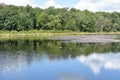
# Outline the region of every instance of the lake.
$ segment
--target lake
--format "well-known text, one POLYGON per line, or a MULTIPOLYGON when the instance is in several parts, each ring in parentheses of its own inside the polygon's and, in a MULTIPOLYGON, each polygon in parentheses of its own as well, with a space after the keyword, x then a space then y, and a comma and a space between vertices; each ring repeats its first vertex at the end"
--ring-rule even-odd
POLYGON ((102 43, 104 42, 94 43, 91 42, 87 43, 83 43, 67 42, 62 40, 38 39, 18 39, 12 40, 7 39, 9 40, 0 40, 0 80, 120 80, 120 43, 118 42, 108 42, 102 43))

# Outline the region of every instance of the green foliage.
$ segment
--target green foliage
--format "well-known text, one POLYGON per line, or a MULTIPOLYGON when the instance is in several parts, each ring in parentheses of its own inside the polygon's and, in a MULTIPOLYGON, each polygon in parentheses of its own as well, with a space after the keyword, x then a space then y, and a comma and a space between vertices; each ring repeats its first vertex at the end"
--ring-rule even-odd
POLYGON ((4 4, 0 5, 0 30, 10 30, 8 31, 14 30, 19 31, 24 30, 28 31, 29 30, 68 30, 73 31, 90 32, 113 32, 120 31, 120 13, 118 12, 114 12, 110 13, 106 12, 98 12, 94 13, 87 10, 81 11, 73 8, 69 10, 68 8, 60 8, 62 9, 52 7, 46 8, 48 9, 32 8, 32 7, 28 5, 24 7, 22 6, 17 7, 19 6, 7 5, 4 4))

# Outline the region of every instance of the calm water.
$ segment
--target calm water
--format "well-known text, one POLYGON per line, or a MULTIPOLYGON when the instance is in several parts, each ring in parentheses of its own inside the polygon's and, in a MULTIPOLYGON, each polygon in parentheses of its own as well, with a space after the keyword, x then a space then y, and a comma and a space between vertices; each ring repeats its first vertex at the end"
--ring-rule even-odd
POLYGON ((66 43, 61 41, 47 40, 8 40, 6 41, 0 41, 0 80, 120 80, 120 43, 88 43, 90 44, 84 43, 66 43))

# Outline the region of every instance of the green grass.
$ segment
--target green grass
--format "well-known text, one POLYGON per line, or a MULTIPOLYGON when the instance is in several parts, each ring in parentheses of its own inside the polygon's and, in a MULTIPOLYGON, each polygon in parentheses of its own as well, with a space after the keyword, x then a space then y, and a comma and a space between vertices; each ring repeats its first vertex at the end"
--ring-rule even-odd
POLYGON ((120 34, 120 32, 78 32, 80 31, 76 32, 67 30, 32 30, 28 31, 19 31, 21 32, 13 31, 0 31, 0 38, 5 38, 3 39, 8 38, 8 39, 11 38, 46 38, 55 36, 60 35, 81 35, 96 34, 120 34))

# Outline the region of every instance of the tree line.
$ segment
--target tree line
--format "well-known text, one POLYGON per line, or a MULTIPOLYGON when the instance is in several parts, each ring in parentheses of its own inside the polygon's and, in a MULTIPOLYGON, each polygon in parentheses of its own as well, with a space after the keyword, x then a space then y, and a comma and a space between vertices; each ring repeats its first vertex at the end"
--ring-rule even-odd
POLYGON ((83 32, 113 32, 120 31, 120 13, 118 12, 91 12, 87 10, 85 10, 83 11, 72 8, 71 9, 67 8, 58 8, 50 7, 46 9, 42 9, 37 7, 36 8, 32 8, 32 7, 28 5, 26 6, 18 6, 10 5, 0 4, 0 30, 10 30, 8 31, 15 30, 17 31, 26 30, 61 30, 80 31, 83 32))

